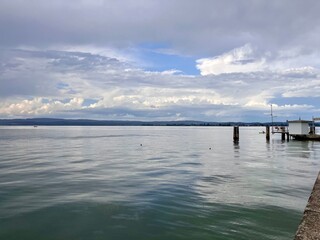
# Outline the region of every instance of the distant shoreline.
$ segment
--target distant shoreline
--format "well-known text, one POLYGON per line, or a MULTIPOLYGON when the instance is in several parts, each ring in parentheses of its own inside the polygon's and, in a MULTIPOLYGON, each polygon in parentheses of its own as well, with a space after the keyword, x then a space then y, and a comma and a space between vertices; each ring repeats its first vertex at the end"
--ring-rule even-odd
MULTIPOLYGON (((267 126, 272 124, 269 122, 262 123, 260 122, 217 122, 195 121, 189 120, 183 121, 134 121, 112 120, 101 120, 79 119, 69 119, 47 118, 28 118, 26 119, 0 119, 0 126, 236 126, 267 126)), ((273 125, 276 126, 287 126, 287 122, 274 122, 273 125)))

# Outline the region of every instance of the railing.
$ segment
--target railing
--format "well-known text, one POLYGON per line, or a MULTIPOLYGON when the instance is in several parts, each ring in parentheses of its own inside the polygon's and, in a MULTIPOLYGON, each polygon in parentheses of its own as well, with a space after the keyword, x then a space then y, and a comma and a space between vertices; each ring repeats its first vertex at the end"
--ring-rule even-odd
POLYGON ((282 126, 272 126, 271 132, 273 133, 271 134, 278 133, 288 133, 288 127, 282 126))

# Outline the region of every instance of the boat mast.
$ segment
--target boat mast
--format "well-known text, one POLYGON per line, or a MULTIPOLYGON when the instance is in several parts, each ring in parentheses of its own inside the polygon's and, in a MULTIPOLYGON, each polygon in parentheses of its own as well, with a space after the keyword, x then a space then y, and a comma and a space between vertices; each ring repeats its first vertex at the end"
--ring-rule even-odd
POLYGON ((273 113, 272 104, 270 105, 271 107, 271 124, 272 122, 271 126, 271 130, 272 134, 274 133, 273 124, 274 126, 273 119, 273 113))

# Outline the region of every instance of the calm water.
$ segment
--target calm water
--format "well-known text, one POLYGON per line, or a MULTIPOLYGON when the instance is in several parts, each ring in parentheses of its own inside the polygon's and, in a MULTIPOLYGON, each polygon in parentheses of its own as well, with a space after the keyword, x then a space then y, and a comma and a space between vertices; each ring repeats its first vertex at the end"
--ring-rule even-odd
POLYGON ((301 219, 302 214, 320 167, 320 142, 282 142, 279 136, 274 136, 270 143, 266 143, 264 135, 258 133, 265 128, 240 128, 240 145, 234 145, 232 141, 232 127, 212 127, 41 127, 36 128, 30 127, 0 127, 0 239, 42 239, 75 239, 79 240, 104 239, 292 239, 301 219))

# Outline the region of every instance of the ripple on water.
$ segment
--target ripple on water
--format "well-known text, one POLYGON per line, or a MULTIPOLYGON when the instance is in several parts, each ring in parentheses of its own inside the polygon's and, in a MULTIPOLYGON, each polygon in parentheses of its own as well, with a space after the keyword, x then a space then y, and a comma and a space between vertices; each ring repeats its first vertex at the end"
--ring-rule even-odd
POLYGON ((12 129, 4 131, 0 128, 0 239, 51 239, 291 239, 296 230, 319 167, 320 144, 303 144, 292 142, 273 141, 267 144, 260 137, 258 128, 242 128, 240 143, 236 146, 224 136, 232 136, 232 128, 129 128, 95 127, 54 128, 48 127, 44 129, 12 129), (215 148, 210 151, 206 148, 209 144, 215 148))

